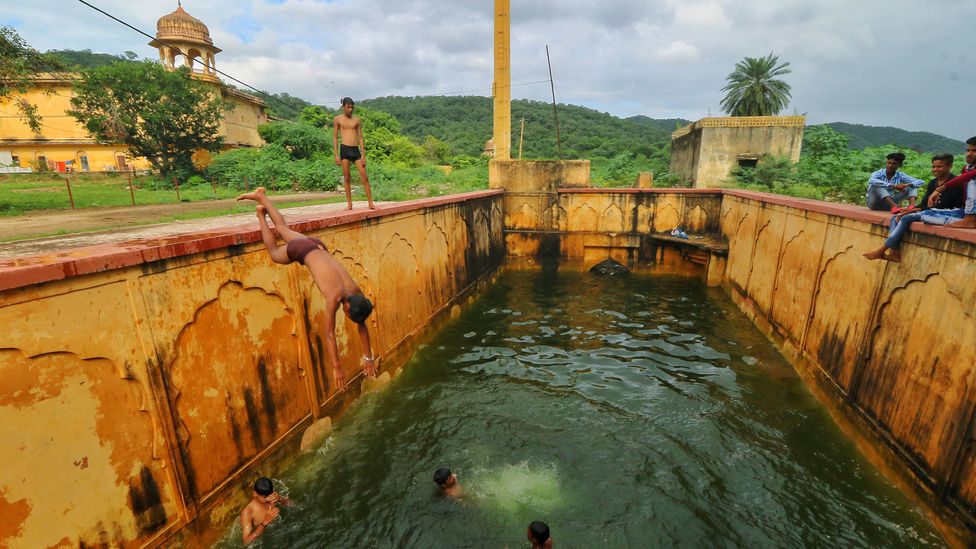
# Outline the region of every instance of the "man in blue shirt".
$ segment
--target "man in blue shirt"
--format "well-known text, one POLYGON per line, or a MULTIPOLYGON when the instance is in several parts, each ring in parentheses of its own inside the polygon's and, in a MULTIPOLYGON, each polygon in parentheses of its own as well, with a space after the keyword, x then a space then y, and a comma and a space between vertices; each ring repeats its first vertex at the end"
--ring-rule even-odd
MULTIPOLYGON (((865 258, 873 260, 883 259, 894 262, 901 262, 900 242, 911 225, 917 221, 926 221, 926 214, 930 213, 936 215, 963 207, 965 202, 965 189, 960 187, 936 191, 936 189, 943 189, 944 184, 956 176, 951 172, 954 160, 954 155, 947 153, 933 155, 931 172, 934 177, 928 184, 927 191, 921 202, 920 208, 906 208, 902 212, 892 216, 889 226, 889 236, 881 247, 873 251, 863 254, 865 258)), ((934 218, 930 216, 926 222, 932 223, 934 218)))
POLYGON ((869 179, 866 200, 867 207, 873 210, 890 210, 893 214, 902 211, 898 204, 907 197, 909 201, 909 208, 913 208, 917 199, 918 189, 923 186, 925 182, 907 175, 899 170, 905 159, 905 155, 899 151, 887 155, 886 167, 873 173, 869 179))

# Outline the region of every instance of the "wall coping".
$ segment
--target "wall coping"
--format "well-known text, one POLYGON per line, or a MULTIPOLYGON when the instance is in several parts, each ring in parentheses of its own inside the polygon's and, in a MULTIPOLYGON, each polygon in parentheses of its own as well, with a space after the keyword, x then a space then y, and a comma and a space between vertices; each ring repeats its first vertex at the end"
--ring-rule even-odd
POLYGON ((557 192, 561 194, 706 194, 721 195, 721 189, 703 189, 681 188, 594 188, 558 188, 557 192))
MULTIPOLYGON (((827 202, 811 199, 805 199, 760 192, 732 189, 721 189, 722 194, 759 201, 763 203, 786 206, 813 212, 881 225, 885 227, 889 225, 891 214, 886 212, 870 210, 866 207, 827 202)), ((911 232, 933 235, 952 240, 976 244, 976 229, 953 229, 942 226, 928 225, 916 221, 911 228, 911 232)))
MULTIPOLYGON (((29 255, 0 261, 0 292, 25 286, 126 267, 238 245, 250 244, 261 240, 260 232, 252 222, 212 231, 191 232, 162 238, 144 239, 29 255)), ((641 188, 559 188, 558 194, 652 194, 725 195, 885 226, 889 224, 890 214, 870 210, 864 207, 736 189, 641 188)), ((370 210, 343 211, 293 216, 290 226, 301 232, 312 232, 330 227, 355 223, 428 208, 465 202, 504 194, 503 190, 495 189, 400 202, 370 210)), ((976 244, 976 230, 950 228, 914 223, 911 230, 916 233, 932 235, 947 239, 976 244)))
MULTIPOLYGON (((887 227, 890 221, 891 213, 870 210, 866 207, 785 196, 775 194, 735 189, 713 189, 663 188, 644 189, 632 188, 587 188, 583 189, 567 188, 560 188, 557 193, 564 194, 717 194, 754 200, 766 204, 779 205, 837 217, 880 225, 887 227)), ((937 236, 946 239, 976 244, 976 229, 953 229, 941 226, 927 225, 916 221, 911 228, 912 232, 937 236)))
MULTIPOLYGON (((0 292, 31 285, 121 268, 238 245, 243 245, 261 241, 261 235, 255 221, 210 231, 198 231, 163 237, 89 246, 17 257, 0 261, 0 292)), ((382 217, 502 195, 502 190, 484 190, 432 198, 419 199, 378 206, 375 210, 341 211, 290 216, 289 226, 299 232, 308 233, 330 227, 356 223, 382 217)))

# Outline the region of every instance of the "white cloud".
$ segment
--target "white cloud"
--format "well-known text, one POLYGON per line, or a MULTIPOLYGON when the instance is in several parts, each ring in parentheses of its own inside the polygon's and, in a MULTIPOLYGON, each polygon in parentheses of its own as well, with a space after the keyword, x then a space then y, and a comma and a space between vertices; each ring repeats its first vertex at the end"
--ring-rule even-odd
POLYGON ((698 49, 680 39, 657 51, 657 56, 663 59, 671 61, 694 60, 698 55, 698 49))
MULTIPOLYGON (((724 78, 741 58, 774 52, 791 63, 792 73, 785 78, 793 86, 793 108, 809 113, 811 120, 839 120, 926 130, 967 139, 976 129, 964 110, 976 86, 976 72, 970 70, 972 42, 971 22, 976 20, 976 1, 943 0, 937 8, 910 0, 775 0, 669 0, 661 3, 642 0, 538 0, 512 3, 512 82, 521 83, 547 79, 545 45, 550 47, 558 101, 592 106, 619 115, 696 118, 718 112, 724 78)), ((216 67, 261 88, 333 104, 343 95, 363 98, 394 94, 409 95, 475 90, 486 96, 492 80, 493 3, 487 0, 283 0, 186 0, 183 8, 206 23, 222 52, 216 67)), ((0 14, 0 20, 15 21, 23 37, 40 49, 82 49, 114 53, 130 50, 151 59, 158 57, 145 38, 73 0, 17 3, 0 14), (59 14, 54 25, 50 13, 59 14)), ((96 5, 153 34, 158 17, 175 9, 174 0, 92 0, 96 5)), ((513 97, 548 100, 548 84, 513 87, 513 97)))

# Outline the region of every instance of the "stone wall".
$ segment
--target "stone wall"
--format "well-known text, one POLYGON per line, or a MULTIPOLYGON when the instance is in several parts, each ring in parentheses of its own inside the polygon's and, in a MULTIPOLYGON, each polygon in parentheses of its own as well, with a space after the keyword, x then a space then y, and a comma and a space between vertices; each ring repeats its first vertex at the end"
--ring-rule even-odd
POLYGON ((866 260, 861 254, 880 246, 887 229, 881 225, 887 216, 856 207, 740 191, 724 191, 721 226, 730 248, 725 279, 728 291, 740 307, 778 344, 817 393, 836 404, 896 470, 906 471, 934 508, 952 508, 967 526, 970 541, 976 528, 976 335, 976 233, 917 224, 904 242, 902 264, 866 260))
POLYGON ((805 121, 805 116, 758 116, 754 117, 717 117, 705 118, 672 133, 672 153, 669 171, 681 175, 683 180, 692 182, 694 188, 709 188, 722 187, 730 172, 738 166, 740 158, 756 160, 766 155, 788 157, 794 162, 798 161, 801 150, 805 121))
MULTIPOLYGON (((161 241, 137 242, 17 259, 0 264, 0 380, 0 432, 4 441, 4 466, 0 471, 0 546, 13 549, 61 546, 156 546, 192 525, 218 524, 218 534, 232 524, 258 473, 272 474, 281 454, 293 455, 304 431, 316 421, 339 414, 360 393, 360 345, 355 326, 340 312, 337 319, 341 367, 350 383, 343 391, 333 385, 332 367, 325 359, 321 334, 325 318, 323 299, 304 266, 272 264, 262 244, 255 223, 218 233, 184 235, 161 241)), ((413 340, 498 268, 504 256, 500 192, 488 191, 315 219, 289 219, 292 228, 320 237, 377 306, 368 323, 384 372, 394 373, 410 351, 413 340)))

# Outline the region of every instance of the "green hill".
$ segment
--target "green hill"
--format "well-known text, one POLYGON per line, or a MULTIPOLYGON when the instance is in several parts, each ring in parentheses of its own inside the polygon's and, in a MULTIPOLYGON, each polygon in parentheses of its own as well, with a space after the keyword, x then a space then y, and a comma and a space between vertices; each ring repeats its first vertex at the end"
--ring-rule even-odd
POLYGON ((637 124, 643 124, 660 129, 670 134, 672 132, 691 123, 693 121, 679 118, 655 119, 642 115, 638 115, 624 119, 637 124))
POLYGON ((89 49, 84 50, 48 50, 47 53, 56 55, 64 59, 70 67, 77 69, 94 68, 109 65, 115 62, 136 60, 138 56, 134 52, 128 51, 118 55, 103 53, 94 53, 89 49))
POLYGON ((887 126, 883 127, 839 122, 826 124, 836 131, 848 137, 848 147, 855 150, 859 150, 869 147, 892 145, 921 152, 944 152, 957 153, 965 148, 964 143, 960 141, 929 132, 909 131, 887 126))
MULTIPOLYGON (((492 136, 492 99, 488 97, 470 96, 442 97, 386 97, 364 100, 358 103, 365 107, 390 113, 397 118, 404 134, 419 141, 429 134, 451 145, 453 153, 474 156, 481 155, 485 142, 492 136)), ((609 114, 580 106, 560 104, 557 109, 563 158, 611 158, 623 152, 631 152, 649 157, 667 154, 674 121, 665 122, 666 129, 652 119, 645 117, 622 119, 609 114)), ((521 118, 525 119, 523 157, 531 159, 558 158, 558 152, 552 104, 544 102, 515 99, 512 103, 512 155, 517 158, 521 118)))

